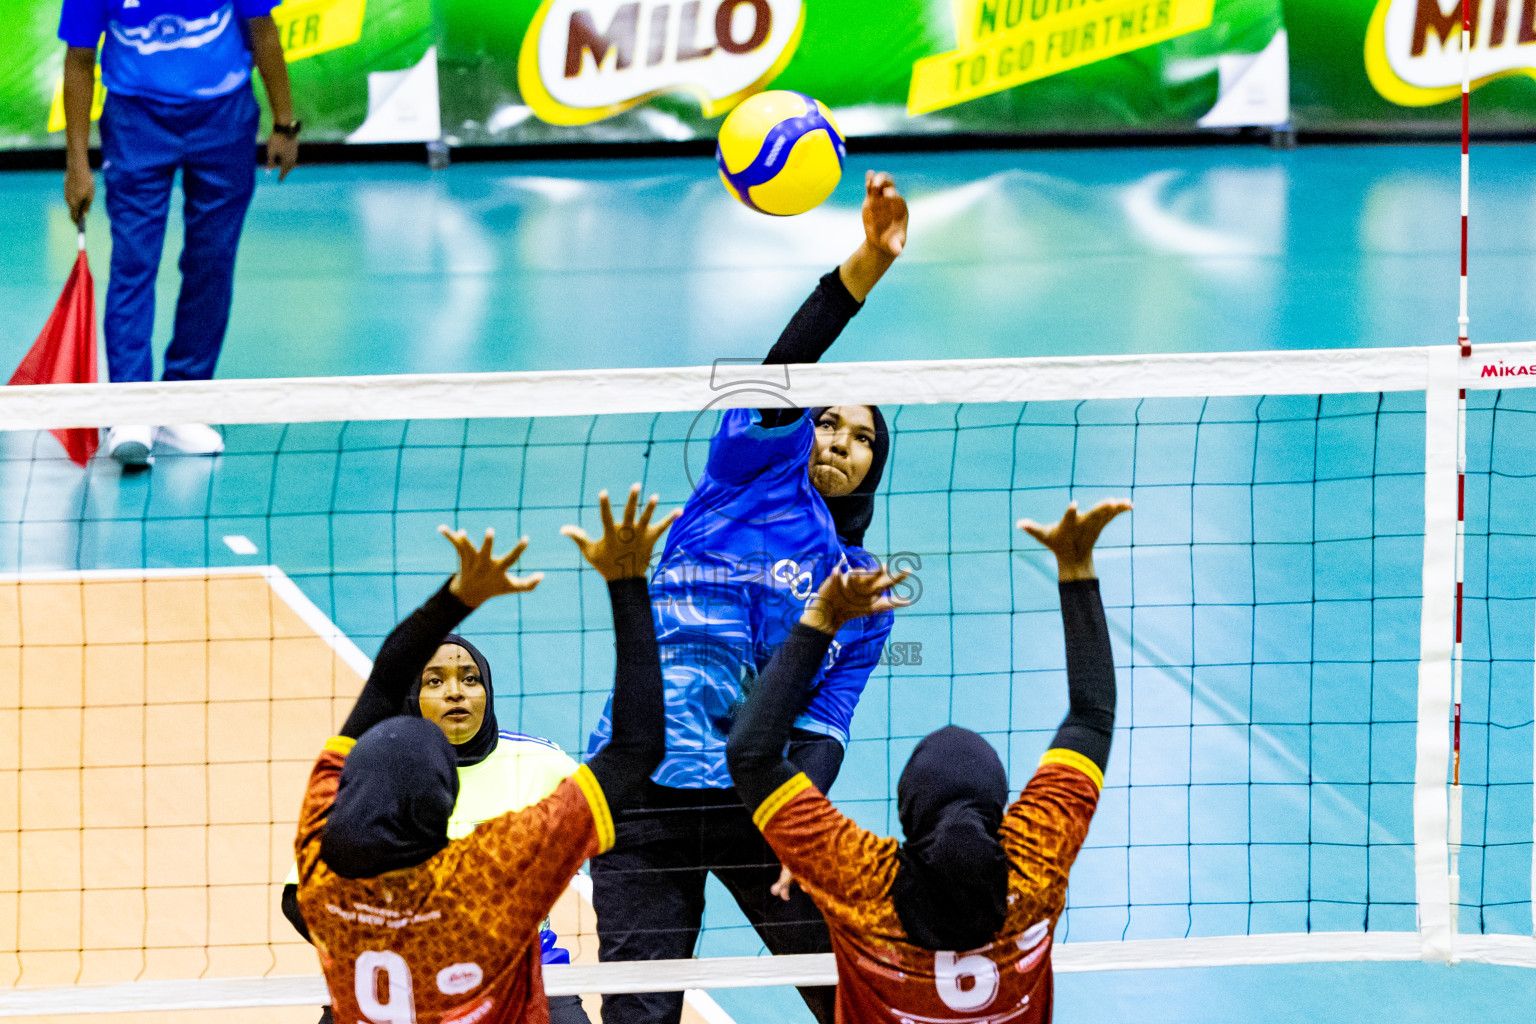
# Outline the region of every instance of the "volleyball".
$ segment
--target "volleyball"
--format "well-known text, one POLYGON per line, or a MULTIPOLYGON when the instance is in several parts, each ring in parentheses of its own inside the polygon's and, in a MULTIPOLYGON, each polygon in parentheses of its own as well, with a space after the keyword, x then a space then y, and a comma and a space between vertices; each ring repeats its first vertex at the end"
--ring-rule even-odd
POLYGON ((777 216, 801 214, 819 205, 831 194, 840 179, 845 153, 845 141, 828 108, 812 97, 793 91, 778 90, 761 93, 739 104, 723 122, 718 136, 717 163, 722 181, 734 197, 753 210, 777 216))

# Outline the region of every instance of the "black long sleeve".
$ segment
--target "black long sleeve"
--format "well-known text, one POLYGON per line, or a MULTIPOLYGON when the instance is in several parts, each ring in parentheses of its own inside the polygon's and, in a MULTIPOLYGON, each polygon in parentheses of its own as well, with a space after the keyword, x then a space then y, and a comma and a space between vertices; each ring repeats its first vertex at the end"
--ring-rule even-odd
POLYGON ((1052 747, 1073 750, 1093 760, 1101 770, 1106 768, 1113 734, 1117 695, 1112 651, 1097 579, 1059 583, 1065 637, 1070 709, 1052 741, 1052 747))
POLYGON ((400 713, 404 700, 446 635, 468 616, 471 609, 450 592, 446 582, 430 599, 394 628, 382 645, 365 686, 341 729, 341 735, 356 739, 377 723, 400 713))
POLYGON ((727 764, 736 788, 749 811, 753 811, 780 786, 802 770, 783 754, 795 721, 805 707, 808 691, 834 637, 797 622, 786 641, 780 646, 761 675, 731 729, 726 750, 727 764))
POLYGON ((297 895, 297 883, 288 883, 283 886, 280 907, 284 916, 306 942, 310 941, 310 934, 307 924, 302 916, 297 895))
POLYGON ((844 745, 833 737, 799 728, 794 728, 791 733, 786 758, 800 770, 804 772, 823 794, 827 794, 839 773, 845 753, 844 745))
POLYGON ((617 656, 611 714, 612 734, 608 743, 586 762, 602 789, 611 813, 615 814, 638 803, 649 778, 665 754, 665 710, 662 674, 647 583, 644 578, 628 578, 608 583, 613 612, 617 656))
MULTIPOLYGON (((764 365, 818 362, 861 307, 861 303, 853 297, 842 281, 839 268, 835 268, 820 279, 817 286, 794 315, 764 359, 764 365)), ((794 421, 801 414, 799 409, 760 409, 763 426, 771 428, 782 426, 794 421)))

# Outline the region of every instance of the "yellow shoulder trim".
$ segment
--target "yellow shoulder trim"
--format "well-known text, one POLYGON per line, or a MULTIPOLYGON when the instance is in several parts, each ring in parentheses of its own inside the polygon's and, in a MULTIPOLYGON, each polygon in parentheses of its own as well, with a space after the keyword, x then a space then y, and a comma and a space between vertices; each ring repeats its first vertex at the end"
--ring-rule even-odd
POLYGON ((753 814, 752 819, 754 823, 760 830, 764 829, 773 816, 797 795, 813 785, 811 781, 805 773, 801 772, 780 786, 761 803, 753 814))
POLYGON ((351 737, 339 736, 333 736, 326 741, 323 750, 347 755, 355 747, 357 740, 351 737))
POLYGON ((587 765, 583 764, 571 776, 588 802, 595 824, 600 853, 611 849, 615 841, 615 828, 607 800, 595 775, 587 765))
POLYGON ((1091 759, 1076 751, 1063 748, 1052 748, 1045 753, 1040 762, 1042 767, 1048 764, 1060 764, 1076 769, 1089 778, 1097 790, 1102 790, 1104 781, 1103 772, 1091 759))

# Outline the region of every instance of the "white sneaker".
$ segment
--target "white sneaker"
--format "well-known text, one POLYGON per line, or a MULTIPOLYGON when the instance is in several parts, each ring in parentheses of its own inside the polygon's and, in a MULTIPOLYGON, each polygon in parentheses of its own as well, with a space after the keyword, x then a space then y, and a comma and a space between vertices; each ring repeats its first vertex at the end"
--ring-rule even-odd
POLYGON ((224 451, 224 439, 214 428, 201 424, 176 424, 156 427, 155 442, 185 454, 200 455, 216 455, 224 451))
POLYGON ((110 428, 107 437, 107 452, 110 457, 125 467, 146 467, 153 464, 152 445, 154 437, 154 427, 134 425, 136 426, 117 426, 110 428))

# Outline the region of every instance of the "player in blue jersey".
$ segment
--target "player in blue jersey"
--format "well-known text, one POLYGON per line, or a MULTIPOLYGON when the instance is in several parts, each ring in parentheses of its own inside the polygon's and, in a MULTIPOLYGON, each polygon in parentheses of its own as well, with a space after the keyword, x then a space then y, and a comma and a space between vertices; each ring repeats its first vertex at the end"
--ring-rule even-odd
MULTIPOLYGON (((824 953, 832 949, 826 925, 816 907, 787 878, 735 794, 725 762, 726 738, 745 691, 785 639, 826 576, 841 565, 872 569, 878 562, 861 547, 890 443, 884 421, 876 407, 847 406, 817 409, 748 409, 727 411, 712 441, 706 467, 672 532, 650 588, 666 687, 667 748, 643 807, 618 816, 616 847, 591 862, 602 961, 684 958, 693 955, 702 917, 706 876, 712 872, 725 885, 772 953, 824 953)), ((868 174, 863 209, 865 240, 848 260, 823 278, 772 348, 765 364, 814 363, 827 350, 905 246, 907 206, 888 175, 868 174)), ((892 627, 890 612, 851 622, 837 634, 791 737, 788 756, 826 792, 840 768, 855 707, 892 627)), ((604 1024, 676 1024, 681 1015, 682 992, 604 996, 604 1024)), ((806 1003, 823 1024, 833 1024, 834 988, 801 988, 806 1003)), ((589 745, 589 756, 605 745, 612 726, 606 709, 589 745)))

